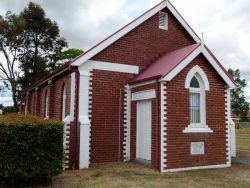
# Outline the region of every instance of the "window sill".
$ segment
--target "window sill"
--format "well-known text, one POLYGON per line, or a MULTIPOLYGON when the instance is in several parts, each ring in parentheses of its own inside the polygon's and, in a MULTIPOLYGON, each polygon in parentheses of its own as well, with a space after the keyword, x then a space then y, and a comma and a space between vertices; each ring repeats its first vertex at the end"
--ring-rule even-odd
POLYGON ((190 126, 186 128, 183 130, 183 133, 211 133, 214 131, 208 127, 209 126, 203 127, 190 127, 190 126))

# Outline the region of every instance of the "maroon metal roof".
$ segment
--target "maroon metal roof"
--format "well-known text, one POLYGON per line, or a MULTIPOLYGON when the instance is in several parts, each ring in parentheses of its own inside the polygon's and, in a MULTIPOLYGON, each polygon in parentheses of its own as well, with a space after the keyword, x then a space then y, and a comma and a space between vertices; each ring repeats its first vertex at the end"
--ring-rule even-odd
POLYGON ((159 77, 162 77, 166 75, 171 71, 180 63, 190 54, 201 45, 199 44, 195 44, 176 50, 169 53, 167 53, 162 56, 148 67, 132 80, 131 79, 130 83, 135 83, 159 77))

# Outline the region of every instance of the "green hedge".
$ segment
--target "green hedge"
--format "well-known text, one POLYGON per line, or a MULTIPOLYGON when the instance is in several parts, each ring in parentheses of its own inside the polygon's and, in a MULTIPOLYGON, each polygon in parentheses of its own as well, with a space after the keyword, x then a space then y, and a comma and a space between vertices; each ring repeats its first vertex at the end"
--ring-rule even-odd
POLYGON ((3 107, 3 114, 7 114, 14 113, 14 107, 12 106, 5 106, 7 107, 3 107))
POLYGON ((53 175, 59 174, 62 168, 63 152, 63 125, 61 122, 49 120, 45 120, 36 117, 19 115, 15 114, 8 115, 0 116, 0 179, 1 183, 22 184, 28 185, 38 183, 50 180, 53 175))

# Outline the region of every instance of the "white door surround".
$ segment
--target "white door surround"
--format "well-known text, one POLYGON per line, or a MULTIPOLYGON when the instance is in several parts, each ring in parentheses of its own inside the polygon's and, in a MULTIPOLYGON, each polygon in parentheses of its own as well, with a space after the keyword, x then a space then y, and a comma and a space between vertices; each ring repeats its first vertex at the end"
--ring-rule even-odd
POLYGON ((136 138, 136 158, 150 161, 151 159, 151 129, 152 123, 152 101, 148 100, 146 101, 138 101, 137 104, 137 128, 136 133, 137 131, 136 138))

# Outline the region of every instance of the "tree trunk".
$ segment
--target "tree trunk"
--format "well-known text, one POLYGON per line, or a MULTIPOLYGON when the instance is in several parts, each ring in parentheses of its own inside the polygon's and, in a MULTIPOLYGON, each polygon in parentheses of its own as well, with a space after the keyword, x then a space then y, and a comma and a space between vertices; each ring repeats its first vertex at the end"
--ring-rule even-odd
POLYGON ((18 104, 16 96, 16 89, 14 85, 12 83, 11 91, 12 89, 12 97, 14 109, 14 112, 18 112, 18 104))

